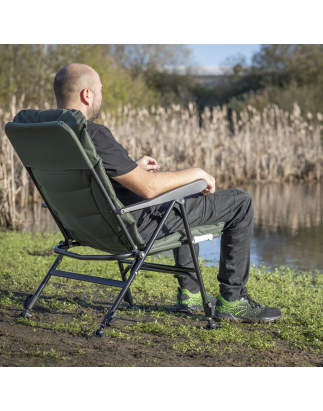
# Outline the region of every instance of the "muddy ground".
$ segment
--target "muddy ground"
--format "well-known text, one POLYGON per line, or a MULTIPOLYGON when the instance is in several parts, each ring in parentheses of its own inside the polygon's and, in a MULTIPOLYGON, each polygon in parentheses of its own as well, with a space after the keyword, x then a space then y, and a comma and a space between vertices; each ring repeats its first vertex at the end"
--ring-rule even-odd
MULTIPOLYGON (((0 326, 0 366, 5 367, 86 367, 90 366, 133 367, 238 367, 265 367, 323 366, 323 356, 299 349, 284 341, 275 342, 275 348, 264 351, 246 349, 239 344, 230 344, 230 352, 227 351, 227 344, 222 343, 223 353, 220 342, 218 354, 195 353, 191 352, 176 352, 172 347, 174 339, 168 336, 153 336, 149 333, 141 333, 142 340, 127 340, 113 337, 105 338, 95 338, 63 330, 55 330, 37 326, 31 326, 15 323, 21 310, 14 308, 1 313, 0 326)), ((62 321, 62 314, 65 322, 71 321, 72 316, 67 314, 35 312, 31 320, 49 324, 58 321, 62 321)), ((122 310, 118 317, 118 321, 112 329, 116 332, 123 329, 124 325, 133 324, 139 321, 122 310)), ((199 327, 204 324, 203 320, 194 321, 194 316, 188 317, 184 315, 176 319, 179 323, 185 325, 189 324, 199 327)), ((149 313, 140 317, 140 321, 150 321, 149 313)), ((80 317, 88 310, 84 310, 79 313, 80 317)), ((244 329, 251 325, 239 325, 244 329)))
MULTIPOLYGON (((54 261, 53 245, 58 243, 58 233, 28 233, 0 232, 0 366, 156 366, 160 367, 201 366, 323 366, 323 272, 310 273, 298 272, 284 266, 271 271, 263 267, 252 266, 248 283, 248 291, 255 300, 267 306, 280 308, 283 314, 282 319, 276 323, 262 324, 244 324, 224 322, 219 330, 203 330, 206 322, 202 315, 187 315, 174 312, 178 284, 176 279, 164 273, 140 272, 131 285, 131 290, 137 310, 126 310, 126 303, 122 302, 117 311, 117 322, 108 330, 109 338, 91 338, 90 334, 97 329, 120 291, 115 288, 57 277, 52 277, 32 310, 33 317, 29 320, 20 317, 26 297, 35 292, 54 261)), ((60 270, 121 280, 117 262, 80 261, 64 258, 60 270)), ((218 292, 218 267, 206 265, 201 259, 200 265, 207 293, 216 296, 218 292)), ((174 263, 168 256, 148 257, 149 261, 164 264, 174 263)), ((81 248, 80 253, 93 254, 93 249, 81 248)))

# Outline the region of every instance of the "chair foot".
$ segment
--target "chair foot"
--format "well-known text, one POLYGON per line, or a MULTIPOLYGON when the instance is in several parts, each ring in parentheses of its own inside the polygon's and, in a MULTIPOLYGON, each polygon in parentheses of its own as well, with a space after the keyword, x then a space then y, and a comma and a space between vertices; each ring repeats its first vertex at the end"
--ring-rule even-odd
POLYGON ((129 305, 125 308, 133 310, 138 310, 139 309, 136 305, 132 304, 133 305, 129 305))
POLYGON ((220 326, 219 326, 213 322, 211 318, 208 318, 208 322, 206 326, 205 325, 204 329, 209 330, 216 330, 220 328, 220 326))
POLYGON ((90 337, 105 338, 109 338, 109 335, 104 332, 104 329, 101 329, 101 328, 93 332, 90 336, 90 337))
POLYGON ((25 310, 21 312, 20 315, 21 317, 26 318, 31 318, 32 316, 32 314, 28 311, 30 310, 25 310))

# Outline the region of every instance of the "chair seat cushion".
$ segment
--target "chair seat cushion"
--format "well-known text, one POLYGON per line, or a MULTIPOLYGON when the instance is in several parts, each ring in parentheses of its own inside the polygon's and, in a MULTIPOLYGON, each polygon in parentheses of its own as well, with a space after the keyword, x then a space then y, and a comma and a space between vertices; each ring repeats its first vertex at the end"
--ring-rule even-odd
MULTIPOLYGON (((180 230, 180 231, 173 233, 158 240, 156 240, 154 244, 149 253, 149 255, 158 253, 182 246, 182 241, 187 240, 187 236, 185 230, 180 230)), ((207 225, 196 227, 191 229, 192 236, 199 236, 207 234, 212 234, 214 239, 215 238, 219 237, 222 233, 223 228, 225 223, 221 222, 213 225, 207 225)), ((142 250, 145 248, 141 245, 140 249, 142 250)))

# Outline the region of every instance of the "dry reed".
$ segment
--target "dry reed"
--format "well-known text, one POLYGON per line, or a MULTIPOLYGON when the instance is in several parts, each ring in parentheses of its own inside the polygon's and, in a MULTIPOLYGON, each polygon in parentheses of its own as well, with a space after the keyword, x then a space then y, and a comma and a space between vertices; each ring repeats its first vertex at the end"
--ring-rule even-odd
POLYGON ((322 116, 318 112, 317 121, 305 121, 296 103, 293 113, 284 112, 274 105, 267 107, 261 114, 249 105, 248 110, 240 112, 240 121, 237 120, 237 114, 233 111, 230 123, 226 107, 206 108, 200 117, 194 105, 190 104, 188 111, 174 105, 172 109, 152 108, 152 114, 146 109, 134 110, 128 105, 116 115, 103 115, 105 125, 110 128, 118 141, 128 150, 131 157, 138 158, 144 153, 156 158, 164 170, 174 170, 193 166, 203 168, 216 178, 218 186, 226 187, 254 180, 261 181, 283 181, 302 180, 309 181, 320 180, 322 176, 321 140, 322 116))
MULTIPOLYGON (((275 105, 268 106, 262 113, 250 106, 238 116, 233 111, 229 120, 227 107, 206 108, 200 116, 195 106, 192 102, 187 109, 174 105, 170 108, 152 107, 149 111, 145 108, 134 110, 130 104, 118 109, 117 113, 102 113, 102 122, 110 128, 116 139, 129 151, 129 155, 135 160, 145 154, 155 157, 161 166, 161 171, 174 170, 190 167, 201 167, 216 178, 218 188, 230 187, 254 181, 320 181, 322 177, 322 148, 321 133, 323 116, 318 112, 315 120, 309 112, 305 121, 296 102, 292 114, 282 111, 275 105)), ((18 228, 25 216, 28 205, 32 201, 35 207, 40 200, 39 196, 30 181, 19 159, 5 135, 4 126, 23 106, 23 96, 17 103, 14 97, 9 111, 0 110, 0 224, 14 229, 18 228)))

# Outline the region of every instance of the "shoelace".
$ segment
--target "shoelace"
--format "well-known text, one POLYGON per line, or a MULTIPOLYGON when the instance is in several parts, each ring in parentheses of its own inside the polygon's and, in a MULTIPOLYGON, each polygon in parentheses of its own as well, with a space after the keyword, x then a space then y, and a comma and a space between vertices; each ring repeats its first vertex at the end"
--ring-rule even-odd
POLYGON ((245 299, 247 299, 249 303, 252 308, 261 308, 262 306, 262 305, 256 302, 247 294, 246 293, 245 299))

